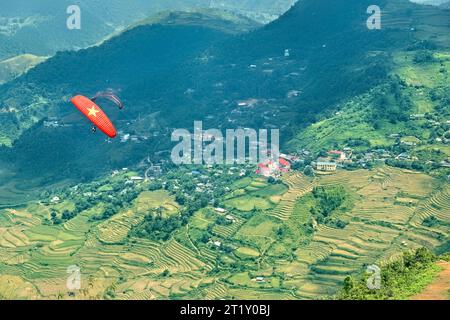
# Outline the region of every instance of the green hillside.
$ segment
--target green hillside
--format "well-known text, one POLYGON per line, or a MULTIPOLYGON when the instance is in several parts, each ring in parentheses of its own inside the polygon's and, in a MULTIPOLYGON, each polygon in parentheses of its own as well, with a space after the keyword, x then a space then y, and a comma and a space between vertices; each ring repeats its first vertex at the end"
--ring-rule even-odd
MULTIPOLYGON (((124 116, 130 120, 159 112, 157 122, 163 127, 191 127, 194 120, 209 119, 205 125, 219 128, 224 126, 222 119, 229 117, 234 126, 263 127, 280 127, 286 141, 302 126, 315 120, 317 113, 331 108, 342 99, 363 92, 385 80, 388 66, 384 55, 367 55, 371 51, 388 50, 393 45, 392 36, 396 39, 408 31, 399 30, 368 33, 363 23, 366 19, 365 6, 368 2, 352 1, 330 5, 310 1, 298 3, 291 11, 275 22, 256 31, 244 35, 232 36, 214 28, 191 25, 159 25, 141 26, 126 32, 97 47, 77 52, 61 53, 36 67, 22 77, 1 87, 2 103, 0 142, 8 146, 16 142, 15 148, 4 152, 18 164, 30 162, 29 155, 42 154, 42 163, 34 161, 31 170, 43 176, 51 172, 44 167, 48 162, 44 157, 57 149, 62 156, 61 165, 54 161, 50 171, 64 173, 72 170, 78 172, 77 177, 69 173, 70 178, 79 178, 82 168, 95 166, 71 157, 60 148, 86 148, 85 142, 77 138, 76 146, 56 143, 63 135, 68 137, 89 132, 79 125, 53 130, 44 129, 40 121, 48 117, 56 117, 64 122, 75 123, 65 117, 72 116, 67 101, 70 96, 77 93, 92 94, 106 88, 119 89, 126 104, 130 106, 124 116), (255 97, 259 101, 256 110, 237 110, 237 101, 255 97), (311 12, 320 12, 320 29, 310 27, 316 18, 311 12), (288 93, 294 90, 301 92, 301 97, 292 98, 288 93), (284 57, 285 48, 291 48, 292 56, 284 57), (343 45, 352 41, 353 47, 343 45)), ((101 157, 111 146, 103 144, 99 146, 96 141, 93 152, 101 157)), ((127 157, 130 152, 116 151, 118 158, 127 157)), ((138 158, 146 156, 134 148, 133 153, 138 158)), ((200 19, 198 14, 191 19, 200 19)), ((158 147, 168 149, 166 145, 158 147)))
POLYGON ((302 0, 273 23, 257 27, 247 18, 214 10, 164 13, 142 21, 97 46, 77 51, 60 52, 0 88, 0 299, 254 299, 412 299, 441 278, 450 245, 449 122, 450 23, 447 10, 433 6, 421 6, 405 0, 382 0, 382 30, 366 29, 368 0, 302 0), (192 129, 194 120, 203 120, 203 128, 280 128, 283 152, 293 159, 290 171, 268 178, 257 174, 255 165, 174 166, 169 160, 172 131, 176 128, 192 129), (122 111, 107 109, 119 132, 117 139, 107 140, 100 134, 92 134, 90 126, 68 101, 75 93, 89 96, 108 88, 116 90, 126 106, 122 111), (366 269, 375 264, 382 270, 381 290, 368 290, 366 269), (81 290, 67 288, 68 267, 79 266, 82 277, 81 290), (318 163, 336 163, 335 169, 325 172, 318 163))
POLYGON ((20 55, 16 57, 2 61, 0 63, 0 84, 7 82, 17 77, 26 72, 31 68, 40 63, 46 60, 46 57, 39 57, 32 55, 26 54, 24 55, 20 55))
POLYGON ((447 160, 450 156, 449 139, 450 119, 448 93, 450 93, 449 79, 450 67, 450 52, 449 48, 431 50, 422 48, 427 44, 421 41, 420 45, 393 54, 393 67, 390 73, 390 80, 382 85, 373 88, 367 93, 352 98, 338 105, 332 114, 324 114, 318 121, 301 131, 296 138, 288 144, 291 149, 304 148, 317 151, 353 147, 362 155, 366 152, 381 150, 387 151, 393 155, 408 154, 409 159, 405 161, 391 161, 392 165, 439 172, 440 163, 447 160))

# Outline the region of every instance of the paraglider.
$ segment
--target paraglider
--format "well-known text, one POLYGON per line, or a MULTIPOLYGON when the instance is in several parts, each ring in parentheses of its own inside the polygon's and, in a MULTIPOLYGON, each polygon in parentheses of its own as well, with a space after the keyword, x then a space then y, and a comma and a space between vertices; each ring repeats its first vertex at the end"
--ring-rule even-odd
POLYGON ((115 104, 122 110, 124 107, 123 103, 120 100, 115 94, 110 91, 104 91, 102 92, 98 92, 91 100, 95 103, 97 99, 103 98, 107 99, 111 101, 115 104))
POLYGON ((109 91, 97 93, 94 97, 90 99, 82 95, 78 95, 72 98, 71 101, 79 111, 91 121, 93 125, 92 127, 92 131, 94 134, 97 130, 97 128, 110 138, 114 138, 117 136, 117 132, 112 122, 100 107, 96 103, 97 100, 101 98, 107 99, 111 101, 121 109, 123 109, 124 105, 116 95, 109 91))

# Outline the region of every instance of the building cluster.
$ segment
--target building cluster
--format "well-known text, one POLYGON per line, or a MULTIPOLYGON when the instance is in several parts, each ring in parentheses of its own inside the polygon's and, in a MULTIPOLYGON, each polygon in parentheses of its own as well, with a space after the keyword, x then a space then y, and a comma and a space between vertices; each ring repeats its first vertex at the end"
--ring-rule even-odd
POLYGON ((71 127, 72 125, 64 123, 61 121, 56 117, 49 117, 43 121, 43 126, 47 128, 52 128, 67 127, 71 127))
POLYGON ((122 132, 124 131, 119 131, 118 134, 121 143, 123 143, 132 142, 137 143, 148 140, 149 138, 148 136, 142 135, 133 134, 127 133, 122 132))
POLYGON ((330 150, 327 152, 327 156, 323 157, 319 157, 316 161, 312 163, 315 169, 320 172, 335 172, 339 165, 341 168, 344 164, 348 164, 353 162, 352 158, 353 152, 351 148, 346 147, 342 150, 330 150))
POLYGON ((269 177, 278 178, 283 174, 288 172, 291 168, 291 162, 285 158, 284 158, 280 156, 278 160, 273 160, 273 159, 265 161, 265 162, 258 164, 258 168, 255 173, 265 177, 269 177))

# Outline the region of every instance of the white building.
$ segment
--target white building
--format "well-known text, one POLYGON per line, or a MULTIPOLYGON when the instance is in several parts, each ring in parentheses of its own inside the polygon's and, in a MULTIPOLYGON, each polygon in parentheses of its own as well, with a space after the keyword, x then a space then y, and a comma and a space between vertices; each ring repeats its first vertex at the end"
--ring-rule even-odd
POLYGON ((51 199, 51 203, 59 203, 60 201, 60 197, 56 196, 51 199))
POLYGON ((138 176, 134 176, 130 178, 131 181, 135 183, 138 183, 143 181, 145 179, 142 177, 138 176))
POLYGON ((231 215, 228 215, 225 217, 227 221, 234 222, 236 221, 236 218, 231 215))

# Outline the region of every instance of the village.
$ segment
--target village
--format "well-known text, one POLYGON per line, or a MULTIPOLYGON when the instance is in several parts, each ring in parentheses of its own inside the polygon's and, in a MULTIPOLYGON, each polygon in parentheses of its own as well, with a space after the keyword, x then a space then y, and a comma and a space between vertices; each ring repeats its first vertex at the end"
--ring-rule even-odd
MULTIPOLYGON (((329 174, 341 169, 354 170, 360 168, 369 169, 376 165, 382 164, 419 170, 443 168, 450 168, 450 159, 440 151, 439 146, 450 144, 450 138, 448 131, 450 124, 450 120, 440 122, 430 115, 420 114, 410 114, 410 121, 419 121, 424 125, 430 126, 440 131, 443 135, 432 137, 427 141, 423 141, 415 136, 398 133, 387 134, 386 138, 394 141, 393 145, 385 148, 379 147, 357 146, 353 148, 348 146, 338 149, 322 150, 318 153, 314 153, 310 150, 302 149, 288 153, 281 153, 278 159, 272 159, 258 164, 255 173, 264 177, 278 179, 285 173, 292 170, 302 170, 306 175, 321 174, 329 174), (425 144, 436 146, 430 151, 437 156, 434 160, 432 156, 424 162, 417 156, 415 150, 425 144)), ((138 168, 146 167, 145 174, 141 176, 132 177, 131 183, 151 180, 159 177, 167 166, 167 160, 161 160, 153 166, 149 157, 139 164, 138 168)), ((120 143, 127 143, 131 142, 138 143, 161 138, 169 135, 170 130, 152 132, 148 135, 131 134, 122 130, 118 132, 120 143)), ((42 123, 45 127, 50 128, 67 127, 72 126, 54 118, 48 118, 42 123)), ((238 106, 251 107, 262 102, 255 99, 250 99, 243 101, 236 101, 238 106)), ((159 155, 171 152, 167 150, 156 152, 159 155)), ((265 116, 270 117, 270 112, 266 111, 265 116)), ((230 167, 230 174, 236 168, 230 167)), ((297 96, 297 91, 289 93, 297 96)), ((204 187, 200 184, 199 188, 204 187)))

